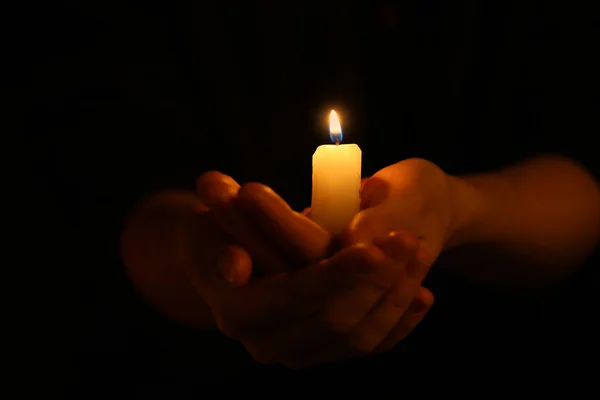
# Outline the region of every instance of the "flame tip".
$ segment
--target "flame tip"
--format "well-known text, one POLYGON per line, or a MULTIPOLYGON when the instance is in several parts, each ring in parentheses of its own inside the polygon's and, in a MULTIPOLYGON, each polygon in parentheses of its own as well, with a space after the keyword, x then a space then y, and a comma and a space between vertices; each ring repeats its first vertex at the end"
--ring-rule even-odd
POLYGON ((333 143, 337 143, 341 142, 343 137, 342 132, 341 123, 336 111, 332 109, 330 113, 329 120, 329 127, 330 137, 333 143))

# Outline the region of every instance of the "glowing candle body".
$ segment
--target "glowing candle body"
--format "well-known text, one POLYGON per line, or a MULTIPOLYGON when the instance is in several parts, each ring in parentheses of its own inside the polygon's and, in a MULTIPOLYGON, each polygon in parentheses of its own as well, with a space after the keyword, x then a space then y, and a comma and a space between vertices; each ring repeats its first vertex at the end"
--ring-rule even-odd
POLYGON ((330 131, 332 136, 339 144, 319 146, 313 155, 312 190, 312 196, 310 216, 312 220, 328 231, 336 234, 345 227, 359 210, 360 206, 360 192, 362 152, 358 145, 354 144, 340 145, 341 133, 341 128, 337 129, 336 125, 331 122, 334 117, 339 128, 339 120, 333 110, 330 119, 330 131))

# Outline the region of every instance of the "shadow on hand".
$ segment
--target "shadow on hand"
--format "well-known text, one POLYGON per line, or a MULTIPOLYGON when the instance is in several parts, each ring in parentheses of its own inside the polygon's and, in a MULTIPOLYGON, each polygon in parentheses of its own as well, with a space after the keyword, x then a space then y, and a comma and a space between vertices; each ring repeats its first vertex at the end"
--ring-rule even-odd
POLYGON ((360 208, 361 211, 379 204, 388 196, 390 189, 389 184, 384 180, 380 178, 376 177, 372 177, 363 181, 361 187, 361 191, 360 195, 361 199, 360 208))

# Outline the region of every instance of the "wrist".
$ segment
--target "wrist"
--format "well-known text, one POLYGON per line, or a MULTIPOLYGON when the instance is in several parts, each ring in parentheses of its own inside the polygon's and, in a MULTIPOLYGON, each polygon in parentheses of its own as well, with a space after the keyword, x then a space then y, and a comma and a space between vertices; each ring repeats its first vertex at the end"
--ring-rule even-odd
POLYGON ((485 220, 486 216, 489 212, 489 202, 483 192, 476 187, 469 179, 465 177, 449 176, 449 184, 451 216, 445 250, 461 246, 472 243, 478 240, 480 228, 485 220))

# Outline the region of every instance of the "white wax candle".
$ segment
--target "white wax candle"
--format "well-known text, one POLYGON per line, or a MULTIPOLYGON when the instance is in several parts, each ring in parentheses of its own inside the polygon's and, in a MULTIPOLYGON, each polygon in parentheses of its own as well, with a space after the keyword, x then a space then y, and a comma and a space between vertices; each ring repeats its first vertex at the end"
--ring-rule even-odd
MULTIPOLYGON (((360 202, 361 162, 362 158, 361 150, 357 144, 342 145, 338 144, 332 145, 325 145, 319 146, 313 155, 312 198, 310 215, 312 220, 328 231, 334 233, 340 232, 360 209, 360 202)), ((333 138, 341 139, 341 129, 337 115, 333 110, 330 116, 330 131, 333 138)))

